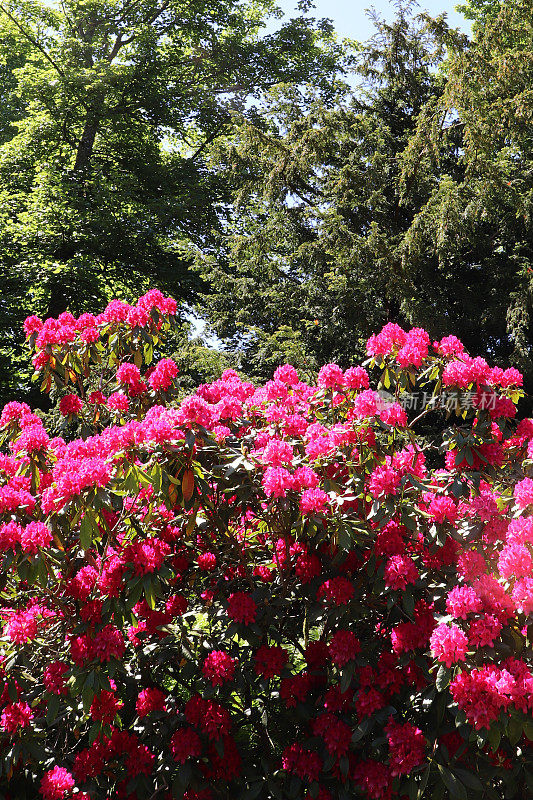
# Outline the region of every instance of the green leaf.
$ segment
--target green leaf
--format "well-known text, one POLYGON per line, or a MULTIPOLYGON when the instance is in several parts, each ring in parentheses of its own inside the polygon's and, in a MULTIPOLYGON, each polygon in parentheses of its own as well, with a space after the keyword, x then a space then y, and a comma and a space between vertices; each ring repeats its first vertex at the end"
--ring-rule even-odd
POLYGON ((100 723, 96 723, 91 726, 88 734, 89 744, 92 745, 100 733, 101 731, 101 727, 100 723))
POLYGON ((410 588, 406 588, 402 596, 402 605, 406 613, 411 617, 413 616, 414 612, 415 605, 415 601, 414 597, 410 588))
POLYGON ((508 721, 507 730, 507 734, 509 741, 512 745, 516 745, 522 735, 523 729, 523 724, 522 719, 512 716, 508 721))
POLYGON ((368 730, 368 724, 365 719, 353 731, 351 739, 353 743, 357 743, 359 741, 364 737, 368 730))
POLYGON ((501 739, 501 732, 499 728, 495 726, 491 726, 489 731, 488 738, 490 744, 493 752, 496 752, 499 746, 501 739))
POLYGON ((87 681, 83 688, 82 693, 83 707, 85 712, 88 713, 89 710, 94 699, 95 693, 93 688, 87 681))
POLYGON ((418 786, 417 800, 422 800, 428 781, 431 769, 431 763, 429 763, 426 769, 418 786))
POLYGON ((58 714, 60 703, 60 698, 56 695, 52 695, 49 699, 47 703, 46 714, 46 721, 47 725, 51 725, 56 719, 58 714))
POLYGON ((96 529, 96 522, 94 514, 91 509, 87 509, 85 512, 80 524, 80 544, 83 550, 87 550, 91 547, 93 540, 93 535, 96 529))
POLYGON ((161 493, 162 485, 162 470, 160 464, 156 463, 153 469, 151 477, 155 493, 158 495, 161 493))
POLYGON ((255 800, 259 795, 263 789, 265 785, 264 781, 260 781, 251 785, 242 796, 242 800, 255 800))
POLYGON ((343 694, 349 687, 351 683, 353 677, 355 666, 355 662, 351 661, 344 667, 342 671, 342 675, 340 683, 340 690, 343 694))
POLYGON ((450 682, 450 674, 448 669, 444 665, 440 665, 437 674, 435 684, 437 691, 440 692, 444 691, 448 686, 450 682))
POLYGON ((451 771, 439 764, 438 768, 444 783, 449 792, 452 799, 463 800, 468 800, 466 789, 455 776, 451 771))
POLYGON ((466 787, 472 789, 476 791, 483 791, 483 785, 479 778, 472 772, 468 770, 463 769, 454 767, 454 773, 461 781, 466 787))
POLYGON ((150 609, 155 609, 156 599, 154 591, 151 583, 147 583, 144 587, 144 593, 146 601, 150 609))
POLYGON ((523 730, 528 740, 533 741, 533 724, 530 720, 526 720, 523 725, 523 730))

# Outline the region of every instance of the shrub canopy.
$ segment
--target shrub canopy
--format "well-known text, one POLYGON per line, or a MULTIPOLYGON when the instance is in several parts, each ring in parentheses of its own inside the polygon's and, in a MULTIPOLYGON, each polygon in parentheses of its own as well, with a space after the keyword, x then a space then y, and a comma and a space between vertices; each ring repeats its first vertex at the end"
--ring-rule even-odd
POLYGON ((53 438, 25 403, 9 402, 0 418, 4 451, 0 458, 2 673, 0 738, 3 797, 54 800, 257 798, 288 799, 526 797, 531 792, 533 677, 531 650, 533 507, 533 419, 512 424, 522 376, 516 369, 491 368, 483 359, 470 357, 455 336, 432 343, 425 331, 388 325, 368 342, 368 367, 381 375, 376 392, 364 367, 322 366, 315 386, 302 382, 292 365, 278 367, 273 380, 258 389, 231 371, 178 403, 175 395, 176 363, 153 358, 174 320, 176 302, 152 290, 133 307, 116 300, 102 314, 26 320, 26 329, 43 389, 57 399, 63 434, 53 438), (424 416, 448 414, 450 430, 432 439, 419 433, 424 416))

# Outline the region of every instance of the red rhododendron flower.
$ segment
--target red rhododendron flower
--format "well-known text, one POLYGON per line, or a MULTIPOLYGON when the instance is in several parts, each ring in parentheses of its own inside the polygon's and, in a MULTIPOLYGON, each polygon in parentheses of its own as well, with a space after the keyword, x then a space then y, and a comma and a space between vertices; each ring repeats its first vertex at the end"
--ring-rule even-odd
POLYGON ((282 757, 282 767, 288 772, 298 775, 301 779, 310 781, 317 780, 322 768, 322 762, 318 754, 310 750, 305 749, 300 745, 295 743, 285 748, 282 757))
POLYGON ((426 740, 421 731, 410 723, 398 724, 391 717, 385 729, 390 749, 389 762, 392 776, 407 775, 417 766, 424 762, 426 750, 426 740))
POLYGON ((272 678, 280 675, 284 667, 288 661, 288 653, 284 648, 277 646, 262 645, 257 651, 255 655, 255 668, 257 673, 266 679, 272 678))
POLYGON ((233 680, 237 661, 224 651, 212 651, 207 657, 204 662, 202 669, 204 675, 214 686, 223 684, 225 682, 233 680))
POLYGON ((342 667, 347 663, 355 658, 355 656, 361 649, 360 642, 353 632, 348 630, 339 630, 333 636, 329 644, 328 648, 331 659, 337 666, 342 667))
POLYGON ((53 694, 62 695, 68 695, 68 690, 64 676, 68 670, 68 666, 62 662, 56 661, 45 668, 43 675, 43 682, 47 691, 53 694))
POLYGON ((14 733, 20 728, 29 727, 34 715, 27 702, 19 701, 5 706, 0 717, 0 728, 7 733, 14 733))
POLYGON ((318 599, 324 597, 328 605, 348 605, 354 594, 354 587, 346 578, 340 577, 336 577, 327 580, 321 585, 318 591, 318 599))
POLYGON ((76 395, 72 394, 68 394, 61 398, 59 405, 60 412, 63 416, 67 416, 73 414, 79 414, 83 408, 83 404, 80 398, 76 395))
POLYGON ((200 738, 192 728, 179 728, 172 736, 170 742, 170 747, 174 760, 182 764, 190 757, 199 758, 202 752, 202 744, 200 738))
POLYGON ((228 614, 234 621, 248 625, 255 621, 257 612, 257 607, 255 602, 251 596, 244 592, 237 592, 231 594, 228 599, 228 614))
POLYGON ((94 720, 103 722, 105 724, 111 724, 124 704, 116 698, 114 692, 105 690, 94 696, 90 709, 91 716, 94 720))
POLYGON ((144 717, 151 712, 157 710, 162 711, 166 711, 166 694, 157 688, 147 688, 142 690, 137 697, 136 706, 137 713, 140 719, 144 717))
POLYGON ((415 584, 419 577, 419 573, 413 561, 409 556, 401 555, 394 555, 388 561, 385 569, 384 576, 385 583, 387 587, 397 590, 404 590, 408 584, 415 584))

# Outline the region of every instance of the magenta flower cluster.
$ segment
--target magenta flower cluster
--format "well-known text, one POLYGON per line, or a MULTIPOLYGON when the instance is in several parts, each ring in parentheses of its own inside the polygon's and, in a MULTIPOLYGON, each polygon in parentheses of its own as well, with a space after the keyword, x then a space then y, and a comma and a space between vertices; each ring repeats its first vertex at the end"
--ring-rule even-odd
POLYGON ((456 336, 433 342, 425 330, 389 324, 369 340, 365 366, 323 365, 314 384, 304 382, 293 365, 279 366, 272 380, 258 388, 231 369, 185 398, 179 396, 178 365, 168 358, 151 359, 173 324, 176 302, 152 290, 133 306, 115 299, 102 314, 26 320, 26 330, 42 385, 58 404, 63 436, 51 436, 41 416, 23 402, 10 402, 0 414, 0 524, 2 652, 0 666, 0 741, 3 781, 12 797, 39 796, 45 800, 146 800, 291 797, 295 800, 387 799, 429 796, 479 796, 484 787, 503 799, 511 780, 524 783, 533 763, 533 476, 533 420, 514 421, 523 378, 515 368, 490 367, 482 358, 469 356, 456 336), (458 412, 447 429, 444 417, 422 435, 399 400, 414 387, 427 394, 455 391, 458 412), (497 402, 485 408, 478 398, 490 390, 497 402), (464 391, 473 399, 467 414, 459 401, 464 391))

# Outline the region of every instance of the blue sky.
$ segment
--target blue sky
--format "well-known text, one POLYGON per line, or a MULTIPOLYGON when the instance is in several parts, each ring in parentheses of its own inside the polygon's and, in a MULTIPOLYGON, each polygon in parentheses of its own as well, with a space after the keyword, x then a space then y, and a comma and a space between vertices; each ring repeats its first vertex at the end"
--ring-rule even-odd
MULTIPOLYGON (((364 41, 372 35, 373 27, 365 12, 367 8, 372 7, 386 19, 393 19, 395 12, 394 5, 388 0, 362 0, 314 0, 315 9, 308 14, 320 18, 326 17, 332 20, 336 30, 341 38, 346 37, 360 41, 364 41)), ((470 23, 462 15, 455 11, 454 7, 459 0, 418 0, 420 10, 428 11, 433 17, 446 11, 449 24, 468 33, 470 29, 470 23)), ((296 0, 277 0, 277 4, 282 8, 289 17, 299 15, 296 5, 296 0)))

